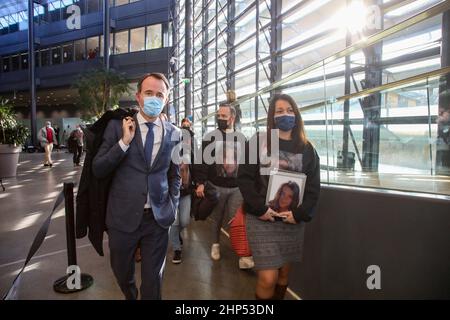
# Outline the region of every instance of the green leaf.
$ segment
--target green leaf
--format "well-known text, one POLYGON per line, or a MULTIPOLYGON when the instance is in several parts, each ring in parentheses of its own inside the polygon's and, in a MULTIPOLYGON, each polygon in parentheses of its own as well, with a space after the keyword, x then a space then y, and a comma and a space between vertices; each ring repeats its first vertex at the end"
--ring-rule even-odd
POLYGON ((77 103, 82 112, 82 118, 89 121, 95 118, 99 118, 108 110, 112 109, 113 106, 118 105, 120 97, 129 93, 131 89, 128 83, 128 79, 122 74, 114 70, 94 69, 81 74, 73 86, 78 90, 79 97, 77 103))

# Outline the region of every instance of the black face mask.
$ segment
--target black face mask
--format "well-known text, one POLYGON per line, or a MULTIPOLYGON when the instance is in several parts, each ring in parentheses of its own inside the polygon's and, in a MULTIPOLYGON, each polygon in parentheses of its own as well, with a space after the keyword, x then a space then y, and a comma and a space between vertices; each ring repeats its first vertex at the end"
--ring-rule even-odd
POLYGON ((219 130, 225 131, 228 127, 228 121, 226 120, 221 119, 217 119, 217 122, 219 130))
POLYGON ((190 130, 190 126, 182 126, 182 129, 190 130))

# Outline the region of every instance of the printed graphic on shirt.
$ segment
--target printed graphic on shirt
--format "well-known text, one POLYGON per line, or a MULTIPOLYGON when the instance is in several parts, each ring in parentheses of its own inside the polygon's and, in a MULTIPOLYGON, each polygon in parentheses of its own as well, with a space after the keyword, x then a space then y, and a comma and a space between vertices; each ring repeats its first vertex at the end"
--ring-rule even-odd
POLYGON ((280 169, 290 171, 298 172, 302 172, 303 162, 303 154, 297 154, 279 150, 278 164, 277 168, 280 169))
POLYGON ((264 134, 260 139, 260 175, 268 175, 271 170, 278 169, 295 172, 302 172, 303 168, 303 154, 299 153, 292 153, 287 151, 281 150, 272 150, 273 153, 269 158, 268 153, 267 141, 264 134))
POLYGON ((187 190, 190 184, 190 175, 189 164, 183 163, 182 163, 180 165, 180 173, 182 180, 182 184, 181 189, 183 190, 187 190))
POLYGON ((231 142, 217 141, 215 150, 216 166, 217 177, 232 178, 237 178, 239 153, 243 149, 239 147, 241 143, 237 142, 231 142))

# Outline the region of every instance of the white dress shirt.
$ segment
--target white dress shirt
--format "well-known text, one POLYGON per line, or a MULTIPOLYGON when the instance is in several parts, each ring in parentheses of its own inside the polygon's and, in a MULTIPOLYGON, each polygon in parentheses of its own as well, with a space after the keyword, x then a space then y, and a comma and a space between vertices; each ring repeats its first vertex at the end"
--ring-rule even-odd
MULTIPOLYGON (((152 152, 151 164, 152 164, 160 148, 162 139, 162 134, 163 132, 162 127, 162 123, 159 117, 153 122, 154 126, 153 125, 154 142, 152 152)), ((142 140, 143 147, 145 148, 146 137, 148 132, 148 128, 146 124, 147 120, 142 116, 140 112, 137 113, 137 118, 142 140)), ((123 151, 126 152, 130 146, 126 144, 120 138, 119 144, 123 151)), ((147 194, 147 201, 144 208, 151 208, 149 194, 147 194)))

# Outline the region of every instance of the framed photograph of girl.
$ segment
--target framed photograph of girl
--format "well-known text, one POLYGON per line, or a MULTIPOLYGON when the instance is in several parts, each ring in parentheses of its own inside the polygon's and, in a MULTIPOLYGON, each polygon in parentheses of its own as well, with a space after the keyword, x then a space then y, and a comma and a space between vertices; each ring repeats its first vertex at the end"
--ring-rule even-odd
POLYGON ((273 211, 280 212, 291 211, 297 208, 302 203, 306 179, 306 175, 302 173, 282 170, 273 170, 270 175, 266 197, 266 203, 273 211))

